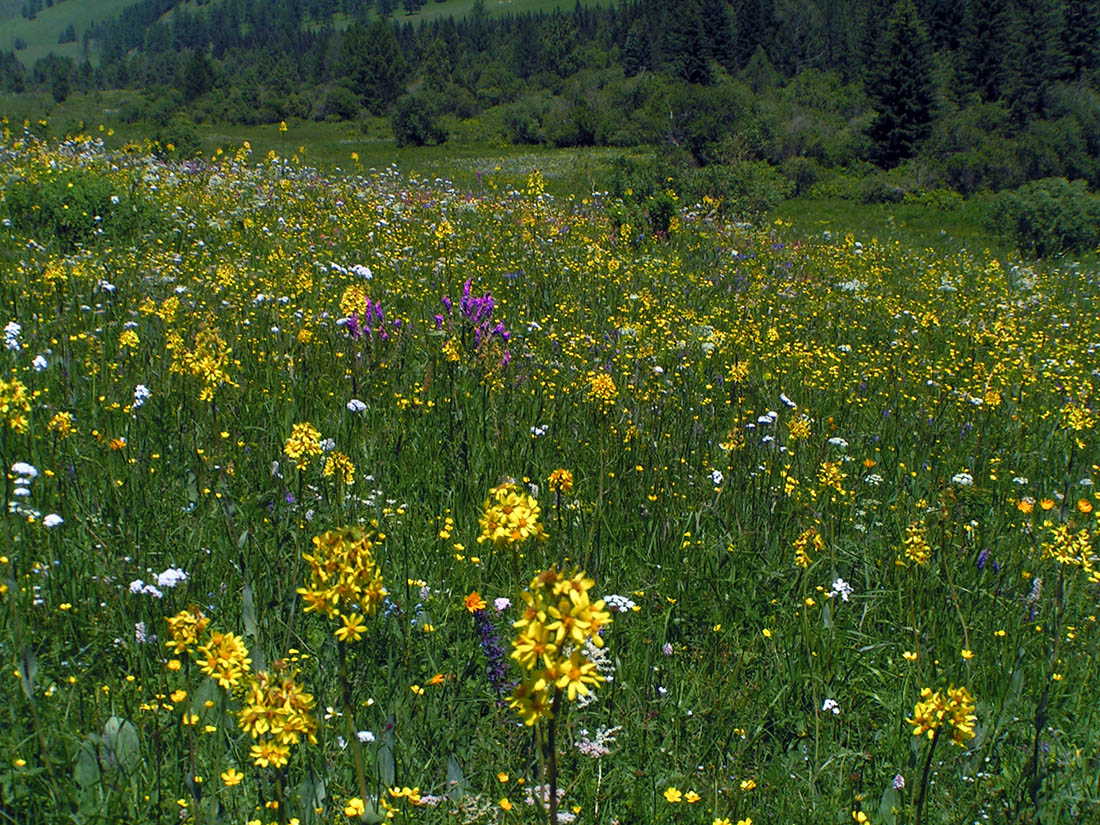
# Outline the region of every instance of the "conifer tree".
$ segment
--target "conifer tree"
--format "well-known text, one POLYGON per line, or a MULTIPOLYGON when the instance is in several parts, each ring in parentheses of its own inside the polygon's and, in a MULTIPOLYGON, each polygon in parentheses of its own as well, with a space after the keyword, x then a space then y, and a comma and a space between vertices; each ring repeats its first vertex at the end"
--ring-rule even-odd
POLYGON ((1100 65, 1100 4, 1094 0, 1065 0, 1064 7, 1065 26, 1063 36, 1063 43, 1067 58, 1067 78, 1079 82, 1086 71, 1100 65))
POLYGON ((698 0, 681 0, 678 14, 672 18, 672 27, 670 39, 670 60, 675 75, 690 83, 705 85, 711 83, 712 77, 709 62, 709 53, 707 41, 703 31, 703 25, 698 0))
POLYGON ((732 74, 738 68, 737 41, 733 12, 727 0, 702 0, 700 9, 703 31, 708 40, 710 56, 732 74))
POLYGON ((868 92, 878 112, 868 132, 875 144, 875 155, 878 162, 888 168, 913 155, 930 130, 935 99, 930 44, 912 0, 897 0, 868 74, 868 92))

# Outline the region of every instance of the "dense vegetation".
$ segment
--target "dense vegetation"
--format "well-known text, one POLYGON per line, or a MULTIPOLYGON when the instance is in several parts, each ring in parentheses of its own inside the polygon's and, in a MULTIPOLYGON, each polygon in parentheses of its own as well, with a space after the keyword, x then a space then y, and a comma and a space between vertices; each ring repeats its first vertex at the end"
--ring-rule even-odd
MULTIPOLYGON (((199 162, 157 158, 132 145, 113 153, 87 137, 47 145, 29 131, 0 129, 0 321, 0 459, 5 470, 0 567, 1 819, 21 823, 380 823, 527 823, 552 821, 539 800, 560 799, 558 822, 742 825, 807 821, 893 823, 1072 823, 1097 820, 1100 709, 1087 686, 1099 677, 1097 403, 1098 297, 1095 267, 999 260, 982 251, 917 249, 773 224, 761 229, 720 219, 715 201, 654 192, 648 211, 609 195, 556 203, 536 173, 521 187, 501 186, 490 167, 481 197, 447 184, 358 169, 334 178, 272 154, 255 163, 244 145, 199 162)), ((1048 182, 1024 194, 1036 205, 1072 196, 1048 182)), ((1005 203, 1006 220, 1031 215, 1022 204, 1005 203)))
POLYGON ((1086 0, 815 0, 633 0, 548 13, 489 16, 482 1, 467 16, 419 21, 392 2, 243 0, 180 5, 174 0, 144 0, 80 33, 90 59, 80 63, 51 57, 26 70, 11 53, 0 59, 0 84, 9 89, 49 88, 59 100, 73 89, 128 88, 136 92, 124 116, 147 120, 178 149, 194 151, 187 124, 199 120, 270 124, 292 118, 355 119, 363 113, 391 114, 398 142, 416 144, 453 140, 580 146, 654 147, 658 159, 639 171, 651 184, 684 173, 733 204, 749 190, 771 203, 792 193, 838 194, 870 201, 902 199, 908 191, 949 188, 962 194, 1016 187, 1031 179, 1062 177, 1100 186, 1100 5, 1086 0))

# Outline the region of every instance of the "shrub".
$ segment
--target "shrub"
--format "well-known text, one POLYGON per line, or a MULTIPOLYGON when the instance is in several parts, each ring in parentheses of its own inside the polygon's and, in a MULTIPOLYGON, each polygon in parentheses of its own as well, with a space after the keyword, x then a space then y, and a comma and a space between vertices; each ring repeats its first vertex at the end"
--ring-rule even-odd
POLYGON ((406 95, 399 99, 390 120, 393 133, 399 146, 421 146, 445 142, 446 135, 440 127, 437 118, 437 108, 433 100, 425 96, 406 95))
POLYGON ((1070 182, 1063 178, 1048 178, 1027 183, 1015 190, 1001 193, 993 199, 988 220, 991 229, 1019 247, 1022 252, 1040 257, 1063 252, 1090 250, 1100 244, 1100 196, 1090 193, 1082 180, 1070 182))
POLYGON ((13 230, 45 242, 56 236, 62 250, 66 252, 100 233, 110 237, 131 238, 152 216, 151 210, 129 190, 111 179, 83 169, 67 169, 36 179, 19 179, 9 185, 0 204, 0 209, 6 208, 13 230))
POLYGON ((724 165, 717 165, 697 170, 688 176, 684 184, 685 194, 691 202, 701 200, 704 195, 722 201, 724 212, 744 216, 756 215, 768 211, 793 194, 795 187, 778 169, 763 161, 742 161, 724 165))

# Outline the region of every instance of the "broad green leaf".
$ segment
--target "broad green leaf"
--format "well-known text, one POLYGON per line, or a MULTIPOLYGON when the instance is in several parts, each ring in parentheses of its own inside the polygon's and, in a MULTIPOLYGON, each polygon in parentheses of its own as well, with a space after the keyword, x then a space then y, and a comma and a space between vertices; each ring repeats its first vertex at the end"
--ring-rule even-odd
POLYGON ((883 794, 874 822, 880 825, 894 825, 896 818, 893 810, 898 807, 899 802, 897 790, 891 784, 883 794))
POLYGON ((127 774, 133 773, 141 762, 140 743, 137 731, 133 724, 116 716, 112 716, 105 725, 104 736, 104 743, 109 750, 118 766, 127 774))
POLYGON ((34 699, 33 693, 34 689, 34 683, 37 672, 37 661, 33 651, 24 645, 20 653, 19 666, 19 670, 23 692, 27 698, 33 703, 34 699))
POLYGON ((396 717, 391 714, 387 720, 382 740, 377 754, 379 776, 383 784, 387 787, 395 786, 396 779, 395 739, 396 717))
POLYGON ((447 769, 447 774, 448 796, 455 801, 459 801, 466 794, 467 784, 461 766, 456 756, 452 753, 448 758, 447 769))
POLYGON ((74 780, 82 789, 88 789, 100 781, 101 774, 97 752, 98 751, 99 736, 89 735, 81 744, 78 751, 74 767, 74 780))

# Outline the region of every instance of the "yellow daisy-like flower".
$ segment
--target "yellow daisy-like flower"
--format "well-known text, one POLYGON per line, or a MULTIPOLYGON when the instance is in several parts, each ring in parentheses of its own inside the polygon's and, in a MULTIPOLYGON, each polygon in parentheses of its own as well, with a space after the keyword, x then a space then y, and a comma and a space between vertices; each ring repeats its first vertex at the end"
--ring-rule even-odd
POLYGON ((244 775, 235 769, 234 768, 230 768, 221 774, 221 778, 224 784, 228 787, 232 787, 238 785, 243 781, 244 775))
POLYGON ((683 796, 681 791, 674 787, 669 787, 662 793, 667 802, 671 804, 675 804, 681 802, 683 796))
POLYGON ((357 613, 342 614, 341 619, 344 625, 335 631, 336 637, 343 642, 356 642, 360 640, 367 630, 365 622, 365 617, 357 613))

